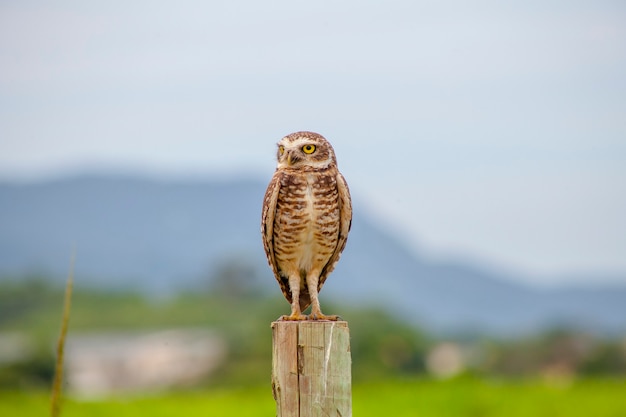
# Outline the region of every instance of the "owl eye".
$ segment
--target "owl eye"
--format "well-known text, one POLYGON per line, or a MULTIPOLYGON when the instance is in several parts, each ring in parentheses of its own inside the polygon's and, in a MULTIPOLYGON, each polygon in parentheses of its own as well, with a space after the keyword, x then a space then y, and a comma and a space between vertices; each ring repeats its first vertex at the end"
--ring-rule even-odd
POLYGON ((315 145, 310 145, 310 144, 308 145, 304 145, 302 149, 305 154, 312 154, 315 150, 316 149, 315 145))
POLYGON ((283 155, 285 150, 284 147, 285 146, 280 145, 282 146, 279 146, 278 150, 280 155, 283 155))

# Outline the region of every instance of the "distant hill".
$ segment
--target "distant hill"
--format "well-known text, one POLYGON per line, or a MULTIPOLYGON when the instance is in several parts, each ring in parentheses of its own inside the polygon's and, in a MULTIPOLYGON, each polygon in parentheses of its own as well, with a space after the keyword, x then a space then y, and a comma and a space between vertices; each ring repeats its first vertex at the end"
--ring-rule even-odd
MULTIPOLYGON (((279 291, 265 260, 260 237, 260 207, 266 183, 251 181, 163 181, 123 177, 81 176, 56 181, 31 184, 0 184, 0 279, 39 274, 61 282, 67 273, 71 249, 74 244, 77 252, 76 279, 78 283, 111 288, 132 288, 156 294, 196 287, 206 282, 215 268, 230 261, 254 268, 267 291, 279 291)), ((370 302, 386 307, 409 320, 437 331, 479 331, 505 334, 534 331, 557 325, 565 325, 598 332, 626 332, 626 286, 562 287, 546 290, 518 284, 485 268, 456 261, 434 262, 415 254, 360 209, 357 201, 353 226, 344 255, 322 291, 322 299, 353 303, 370 302)))

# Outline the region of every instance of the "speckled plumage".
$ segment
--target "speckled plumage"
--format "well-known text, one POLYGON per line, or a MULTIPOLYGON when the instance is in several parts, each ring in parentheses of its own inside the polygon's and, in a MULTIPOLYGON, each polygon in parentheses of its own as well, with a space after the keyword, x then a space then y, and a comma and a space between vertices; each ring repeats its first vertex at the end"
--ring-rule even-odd
POLYGON ((338 170, 334 150, 328 141, 320 135, 312 132, 296 132, 285 137, 278 143, 277 168, 267 189, 263 204, 261 229, 266 256, 285 297, 291 304, 291 315, 282 317, 288 320, 303 320, 308 318, 316 320, 337 319, 337 316, 322 315, 317 294, 334 268, 345 246, 351 223, 352 211, 350 195, 346 181, 338 170), (301 313, 312 304, 311 314, 307 317, 301 313))

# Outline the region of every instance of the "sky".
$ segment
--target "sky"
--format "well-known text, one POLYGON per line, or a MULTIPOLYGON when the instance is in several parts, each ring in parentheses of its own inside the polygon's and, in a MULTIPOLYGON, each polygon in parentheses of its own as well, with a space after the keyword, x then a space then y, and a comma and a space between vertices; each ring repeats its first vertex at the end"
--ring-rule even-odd
POLYGON ((83 172, 134 173, 162 178, 252 178, 268 182, 275 166, 275 144, 282 136, 302 129, 321 133, 334 145, 340 167, 350 185, 356 206, 406 241, 417 254, 439 260, 462 259, 515 273, 519 278, 542 286, 568 282, 626 281, 626 3, 622 1, 391 1, 232 1, 226 2, 178 1, 46 2, 23 0, 0 2, 0 181, 42 181, 83 172))

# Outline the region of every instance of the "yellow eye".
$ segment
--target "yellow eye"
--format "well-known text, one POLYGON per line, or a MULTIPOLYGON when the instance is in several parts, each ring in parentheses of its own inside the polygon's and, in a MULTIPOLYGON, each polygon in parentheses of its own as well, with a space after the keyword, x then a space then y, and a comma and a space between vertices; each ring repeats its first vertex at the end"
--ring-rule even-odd
POLYGON ((315 150, 316 149, 315 145, 310 145, 304 145, 302 149, 304 153, 308 154, 312 154, 315 150))
POLYGON ((280 155, 283 155, 285 150, 284 147, 285 146, 280 145, 282 146, 279 146, 278 150, 280 155))

